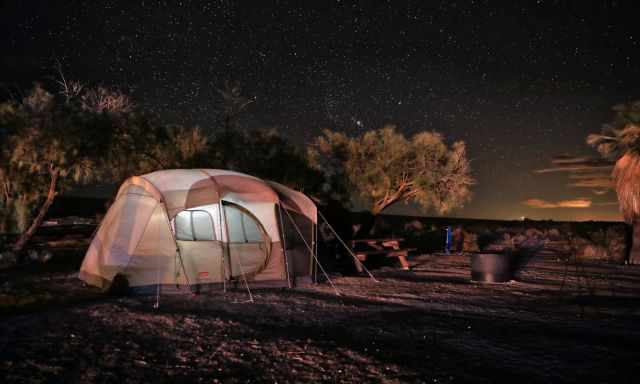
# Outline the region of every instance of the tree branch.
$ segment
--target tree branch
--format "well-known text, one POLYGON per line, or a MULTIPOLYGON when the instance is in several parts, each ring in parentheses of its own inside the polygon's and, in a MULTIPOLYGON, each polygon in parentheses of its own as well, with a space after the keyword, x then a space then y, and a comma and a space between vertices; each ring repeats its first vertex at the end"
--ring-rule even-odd
POLYGON ((60 169, 55 167, 50 162, 49 169, 51 173, 51 179, 47 196, 37 215, 28 229, 23 233, 21 235, 12 248, 14 252, 19 253, 33 236, 41 224, 57 193, 56 190, 58 181, 60 174, 60 169))

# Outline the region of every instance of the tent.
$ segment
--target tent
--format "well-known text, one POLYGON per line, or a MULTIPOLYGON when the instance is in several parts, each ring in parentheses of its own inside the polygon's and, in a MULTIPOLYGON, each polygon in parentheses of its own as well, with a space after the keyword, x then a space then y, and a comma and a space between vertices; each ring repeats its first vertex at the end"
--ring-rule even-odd
POLYGON ((159 171, 127 179, 118 190, 115 200, 107 212, 89 247, 82 264, 79 277, 88 284, 108 288, 116 275, 124 275, 130 287, 170 287, 179 289, 209 287, 233 281, 242 281, 251 285, 290 286, 313 279, 317 220, 317 207, 307 196, 282 185, 237 172, 212 169, 177 169, 159 171))

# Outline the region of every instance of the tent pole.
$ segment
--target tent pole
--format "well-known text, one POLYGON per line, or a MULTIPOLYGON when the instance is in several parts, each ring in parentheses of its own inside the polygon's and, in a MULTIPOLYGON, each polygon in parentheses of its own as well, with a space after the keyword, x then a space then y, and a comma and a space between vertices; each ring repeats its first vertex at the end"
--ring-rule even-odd
MULTIPOLYGON (((220 231, 220 245, 222 253, 221 256, 222 271, 223 289, 223 293, 226 293, 226 267, 225 250, 223 240, 223 231, 222 227, 223 225, 222 210, 223 208, 221 199, 219 199, 218 206, 219 227, 220 231)), ((225 228, 226 226, 226 220, 225 222, 225 228)))
POLYGON ((301 239, 302 239, 307 248, 312 254, 317 264, 333 288, 337 296, 341 296, 341 294, 337 287, 334 284, 327 273, 322 266, 313 250, 304 237, 302 233, 289 212, 285 208, 285 213, 288 215, 289 219, 293 225, 301 239))
MULTIPOLYGON (((312 223, 312 232, 313 244, 314 252, 317 256, 318 254, 318 243, 317 238, 318 240, 317 233, 317 223, 312 223)), ((311 270, 312 278, 312 280, 315 284, 316 280, 316 277, 315 268, 312 267, 311 270)))
POLYGON ((288 258, 286 250, 286 237, 284 229, 284 223, 282 213, 282 209, 279 203, 277 203, 278 209, 280 225, 280 229, 282 241, 283 254, 285 261, 285 266, 287 277, 288 284, 288 288, 293 288, 293 284, 292 284, 288 258))
POLYGON ((189 290, 193 293, 192 286, 188 275, 186 271, 179 247, 178 247, 176 243, 176 249, 177 255, 185 277, 189 290))
POLYGON ((318 209, 318 213, 320 216, 328 226, 330 230, 334 233, 336 237, 340 242, 353 258, 355 262, 361 266, 367 273, 373 281, 378 282, 379 282, 357 257, 353 252, 346 244, 331 225, 321 212, 318 209))
MULTIPOLYGON (((154 305, 154 309, 158 309, 159 307, 160 287, 160 269, 157 261, 156 265, 157 271, 156 270, 157 277, 156 275, 157 280, 156 295, 156 301, 154 305)), ((174 269, 175 267, 175 261, 174 263, 174 269)))
MULTIPOLYGON (((219 192, 217 192, 218 198, 219 198, 218 203, 218 212, 220 231, 220 239, 219 239, 222 252, 222 271, 223 277, 222 275, 223 285, 223 292, 226 293, 226 270, 225 249, 223 241, 222 230, 222 215, 221 210, 223 209, 222 204, 222 198, 219 192)), ((214 176, 210 174, 203 169, 197 169, 202 173, 218 188, 220 188, 214 176)))
MULTIPOLYGON (((224 225, 226 236, 226 257, 224 257, 224 262, 225 268, 227 265, 227 259, 229 263, 229 265, 228 263, 229 269, 229 277, 231 280, 232 274, 231 262, 230 247, 230 238, 229 233, 226 213, 226 209, 222 203, 222 200, 220 200, 220 207, 222 211, 222 217, 224 221, 224 225)), ((225 288, 225 293, 226 291, 226 282, 224 286, 225 288)))
MULTIPOLYGON (((167 221, 172 238, 176 247, 176 255, 180 262, 189 290, 192 292, 192 287, 188 275, 186 271, 178 244, 174 233, 172 228, 170 219, 169 217, 168 208, 165 201, 161 199, 161 203, 164 207, 165 213, 165 217, 167 221)), ((176 281, 177 284, 177 278, 176 281)))
MULTIPOLYGON (((238 258, 238 261, 240 268, 241 275, 242 277, 249 295, 249 301, 253 303, 253 297, 246 279, 240 258, 238 258)), ((227 218, 226 213, 226 208, 223 213, 224 217, 225 228, 227 236, 227 247, 230 264, 231 264, 230 245, 230 241, 227 218)), ((230 274, 231 276, 231 271, 230 274)))

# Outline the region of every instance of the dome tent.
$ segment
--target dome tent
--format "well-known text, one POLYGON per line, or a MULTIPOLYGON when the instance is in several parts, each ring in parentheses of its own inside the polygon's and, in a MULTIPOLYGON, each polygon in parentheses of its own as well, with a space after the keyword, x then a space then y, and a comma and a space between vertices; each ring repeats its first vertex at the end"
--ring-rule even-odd
POLYGON ((88 284, 105 288, 109 286, 116 275, 125 275, 130 287, 201 287, 241 278, 253 285, 262 284, 292 286, 301 280, 310 280, 314 275, 313 252, 317 220, 317 207, 307 196, 277 183, 231 171, 210 169, 178 169, 159 171, 127 179, 119 189, 114 202, 106 214, 87 251, 78 276, 88 284))

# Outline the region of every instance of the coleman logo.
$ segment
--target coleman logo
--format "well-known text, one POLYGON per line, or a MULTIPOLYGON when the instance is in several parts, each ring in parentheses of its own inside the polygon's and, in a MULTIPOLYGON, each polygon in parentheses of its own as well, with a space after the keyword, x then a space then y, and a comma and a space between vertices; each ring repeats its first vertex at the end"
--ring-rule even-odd
POLYGON ((205 272, 207 271, 203 272, 199 272, 198 277, 201 278, 208 278, 209 276, 209 272, 205 272))

